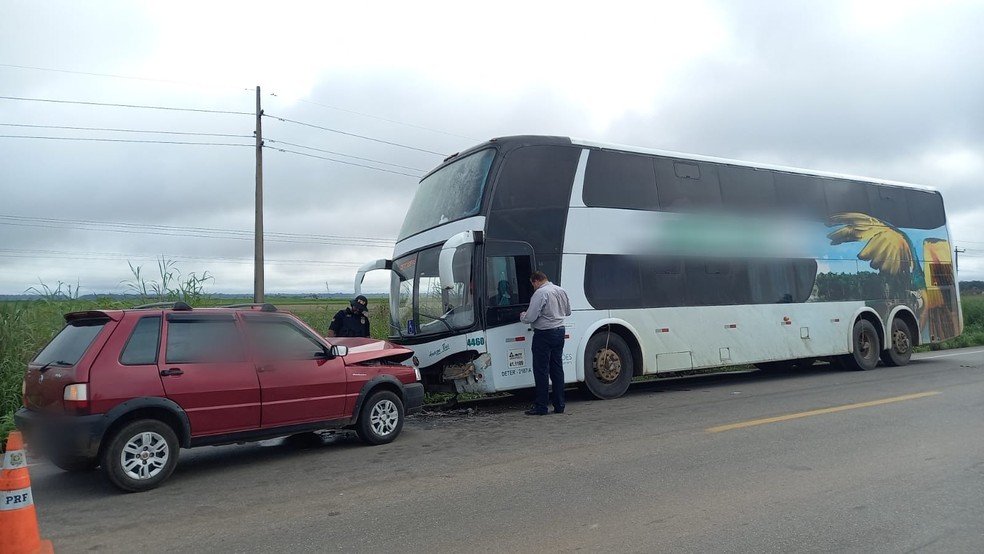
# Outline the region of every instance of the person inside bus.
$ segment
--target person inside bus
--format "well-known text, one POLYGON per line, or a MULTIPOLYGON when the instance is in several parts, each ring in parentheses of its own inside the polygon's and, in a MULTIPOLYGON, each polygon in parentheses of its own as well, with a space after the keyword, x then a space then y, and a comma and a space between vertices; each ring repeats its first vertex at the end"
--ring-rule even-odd
POLYGON ((359 295, 351 301, 350 306, 337 312, 329 325, 327 337, 369 337, 370 333, 370 326, 367 314, 367 299, 364 295, 359 295))
POLYGON ((508 280, 499 280, 497 287, 497 293, 494 298, 494 299, 490 304, 494 306, 507 306, 513 304, 512 300, 513 297, 511 285, 508 280))
POLYGON ((533 372, 535 383, 535 400, 531 408, 526 411, 525 415, 543 415, 547 414, 548 388, 552 383, 552 389, 549 396, 554 408, 554 413, 563 413, 565 409, 564 387, 563 352, 565 340, 564 317, 571 315, 570 301, 565 290, 549 281, 546 275, 541 271, 536 271, 530 278, 534 291, 527 310, 520 314, 521 321, 530 324, 534 331, 532 343, 533 372))

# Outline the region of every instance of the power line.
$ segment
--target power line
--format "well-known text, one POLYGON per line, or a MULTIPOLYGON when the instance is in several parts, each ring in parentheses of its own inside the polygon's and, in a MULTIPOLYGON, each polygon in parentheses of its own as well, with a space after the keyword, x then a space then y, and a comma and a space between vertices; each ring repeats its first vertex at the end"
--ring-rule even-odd
POLYGON ((264 142, 286 145, 330 154, 340 156, 376 163, 384 165, 422 172, 427 170, 385 162, 373 159, 356 156, 302 145, 288 142, 265 138, 264 137, 264 142))
POLYGON ((308 127, 344 135, 407 149, 440 156, 445 158, 448 154, 415 147, 398 143, 356 134, 331 128, 316 125, 263 113, 263 117, 270 117, 280 121, 308 127))
MULTIPOLYGON (((71 259, 78 260, 115 260, 119 259, 157 257, 162 256, 166 259, 194 261, 207 261, 246 264, 253 264, 253 257, 192 256, 160 254, 145 254, 110 252, 63 251, 55 250, 27 249, 0 249, 0 257, 9 258, 71 259)), ((267 259, 266 262, 288 265, 320 265, 346 267, 357 267, 361 264, 354 262, 337 262, 321 260, 275 259, 267 259)))
POLYGON ((254 116, 256 113, 235 111, 192 108, 185 108, 162 106, 110 103, 106 103, 83 101, 77 101, 50 99, 4 96, 0 96, 0 99, 7 100, 70 104, 110 107, 115 107, 177 111, 207 113, 254 116))
POLYGON ((194 136, 204 136, 234 138, 253 138, 252 135, 213 133, 189 132, 163 131, 157 130, 146 130, 111 128, 44 125, 20 124, 12 123, 0 123, 0 126, 25 128, 48 129, 74 130, 138 133, 179 135, 194 136))
MULTIPOLYGON (((297 99, 297 101, 321 107, 327 109, 334 110, 359 116, 394 124, 446 135, 478 142, 479 139, 428 127, 399 121, 357 111, 324 104, 304 99, 297 99)), ((276 93, 269 96, 277 97, 276 93)))
MULTIPOLYGON (((0 214, 0 225, 20 226, 113 232, 133 234, 145 234, 163 236, 187 236, 199 238, 253 240, 253 232, 244 230, 160 225, 140 223, 114 222, 97 222, 93 221, 5 215, 0 214)), ((269 232, 265 234, 265 240, 272 242, 303 244, 392 248, 394 241, 369 237, 350 237, 334 235, 322 235, 269 232)))
POLYGON ((418 179, 423 175, 417 175, 375 167, 357 163, 344 161, 317 155, 300 152, 292 150, 267 146, 263 147, 281 152, 319 159, 349 165, 370 169, 378 171, 407 176, 418 179))
POLYGON ((50 140, 73 141, 111 142, 120 143, 135 143, 158 144, 185 145, 224 146, 239 147, 243 146, 252 147, 255 145, 243 144, 178 141, 144 140, 128 139, 117 139, 86 137, 67 137, 45 136, 15 135, 0 135, 0 138, 17 139, 37 139, 50 140))
MULTIPOLYGON (((198 86, 205 86, 201 84, 183 81, 131 76, 104 73, 88 72, 30 66, 12 64, 0 63, 0 67, 5 67, 32 70, 62 73, 89 76, 107 77, 112 78, 165 83, 198 86)), ((234 87, 225 87, 229 89, 234 87)))

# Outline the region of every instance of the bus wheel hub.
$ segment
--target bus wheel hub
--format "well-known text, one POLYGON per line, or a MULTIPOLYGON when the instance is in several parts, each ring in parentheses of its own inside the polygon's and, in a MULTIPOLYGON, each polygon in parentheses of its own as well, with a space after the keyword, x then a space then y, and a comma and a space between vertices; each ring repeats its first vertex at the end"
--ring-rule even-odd
POLYGON ((616 381, 621 371, 621 359, 615 351, 606 348, 600 350, 595 354, 594 361, 594 372, 601 382, 610 383, 616 381))

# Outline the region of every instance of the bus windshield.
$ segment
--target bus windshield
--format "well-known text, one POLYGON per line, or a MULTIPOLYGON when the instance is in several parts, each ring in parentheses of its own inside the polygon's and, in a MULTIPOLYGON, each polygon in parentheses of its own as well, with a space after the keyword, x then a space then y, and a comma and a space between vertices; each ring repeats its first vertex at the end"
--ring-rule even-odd
POLYGON ((398 238, 400 240, 447 222, 477 215, 488 175, 496 150, 486 149, 456 161, 430 175, 421 182, 408 210, 398 238))
POLYGON ((475 322, 475 314, 472 285, 472 264, 474 244, 460 246, 454 256, 454 283, 452 288, 446 290, 442 289, 439 272, 440 246, 430 248, 395 260, 391 286, 391 335, 404 336, 428 335, 452 332, 472 327, 475 322))

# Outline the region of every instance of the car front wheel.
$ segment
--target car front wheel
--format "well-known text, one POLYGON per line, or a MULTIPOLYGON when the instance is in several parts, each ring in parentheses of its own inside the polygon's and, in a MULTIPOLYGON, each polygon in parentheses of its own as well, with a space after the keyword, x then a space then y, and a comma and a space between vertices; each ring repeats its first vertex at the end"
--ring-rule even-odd
POLYGON ((168 478, 176 466, 178 455, 178 441, 176 435, 169 425, 157 420, 139 420, 127 424, 113 434, 103 453, 102 465, 109 479, 116 487, 128 492, 138 492, 155 488, 168 478))
POLYGON ((398 395, 390 391, 379 391, 372 394, 362 407, 356 427, 357 435, 365 442, 375 445, 388 443, 394 440, 401 432, 404 421, 404 406, 398 395))

